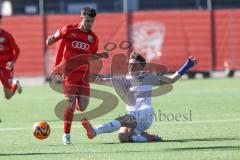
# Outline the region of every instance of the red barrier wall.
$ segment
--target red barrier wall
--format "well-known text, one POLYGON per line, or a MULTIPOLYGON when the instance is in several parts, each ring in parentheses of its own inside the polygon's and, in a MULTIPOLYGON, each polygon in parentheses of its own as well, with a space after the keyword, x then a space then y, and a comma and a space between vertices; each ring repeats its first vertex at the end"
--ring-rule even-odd
POLYGON ((8 32, 12 33, 21 51, 20 55, 15 67, 15 75, 20 76, 41 76, 44 74, 43 63, 44 65, 43 58, 43 35, 42 20, 40 16, 16 16, 12 17, 8 17, 3 19, 3 28, 7 30, 8 32))
POLYGON ((218 70, 222 70, 225 68, 229 67, 229 69, 240 69, 240 10, 218 10, 216 11, 215 12, 216 34, 216 69, 218 70))
POLYGON ((162 52, 162 56, 155 58, 153 62, 162 64, 166 66, 171 70, 176 70, 185 60, 190 55, 198 57, 201 62, 200 62, 198 66, 193 69, 196 70, 206 71, 211 70, 211 53, 210 30, 210 24, 209 13, 206 11, 168 11, 162 12, 156 11, 158 12, 137 12, 133 14, 133 23, 141 21, 152 21, 160 23, 165 26, 165 35, 163 39, 162 52))
MULTIPOLYGON (((95 24, 93 29, 99 37, 100 41, 99 51, 101 51, 107 42, 114 42, 119 46, 120 42, 128 39, 128 37, 133 37, 133 46, 147 57, 150 62, 163 64, 173 71, 177 69, 185 60, 185 58, 191 55, 198 57, 200 61, 199 65, 193 69, 196 71, 205 71, 212 70, 212 56, 210 16, 208 11, 153 11, 149 12, 137 12, 127 15, 123 13, 114 13, 98 14, 95 24), (154 55, 154 58, 149 58, 149 49, 153 53, 161 52, 160 56, 154 55), (138 35, 128 35, 128 29, 132 33, 138 33, 138 35), (159 40, 158 36, 163 38, 159 40), (146 24, 150 24, 148 28, 146 24), (160 28, 161 31, 156 31, 160 28)), ((44 75, 44 62, 51 72, 51 67, 54 62, 57 51, 58 44, 49 47, 47 53, 47 57, 44 57, 44 49, 43 44, 45 40, 43 37, 43 25, 41 16, 16 16, 14 17, 7 17, 3 19, 3 28, 13 34, 21 50, 21 54, 16 65, 16 75, 21 76, 40 76, 44 75)), ((215 61, 217 70, 223 70, 228 63, 229 69, 240 69, 240 48, 238 44, 240 36, 240 10, 215 10, 216 36, 216 57, 215 61)), ((79 15, 50 15, 46 17, 46 28, 47 34, 53 34, 58 28, 71 23, 78 23, 80 19, 79 15)), ((127 50, 122 50, 118 48, 110 53, 110 59, 103 61, 104 65, 101 73, 110 73, 111 59, 113 55, 121 53, 126 54, 127 50)))
MULTIPOLYGON (((127 18, 127 16, 121 13, 115 14, 101 14, 97 16, 96 22, 94 26, 94 30, 99 37, 100 41, 100 45, 99 49, 102 50, 104 45, 108 42, 114 42, 119 45, 122 41, 127 40, 128 35, 127 28, 131 28, 135 23, 156 22, 163 24, 166 28, 165 35, 163 39, 162 56, 155 58, 148 62, 160 63, 166 66, 171 70, 176 70, 185 60, 189 55, 197 56, 202 62, 193 70, 197 70, 206 71, 211 70, 211 56, 210 33, 210 22, 209 15, 207 11, 200 12, 192 11, 180 11, 162 12, 156 11, 158 12, 138 12, 134 13, 127 18)), ((61 15, 48 16, 47 24, 48 24, 48 33, 54 33, 56 29, 65 24, 67 24, 79 22, 79 17, 77 16, 61 15)), ((110 59, 106 60, 103 60, 104 65, 101 73, 110 73, 111 59, 113 55, 121 53, 126 54, 127 52, 126 50, 122 50, 118 48, 111 53, 110 59)), ((52 54, 56 53, 58 45, 53 45, 55 46, 49 48, 52 54)), ((144 54, 141 50, 140 52, 144 54)))

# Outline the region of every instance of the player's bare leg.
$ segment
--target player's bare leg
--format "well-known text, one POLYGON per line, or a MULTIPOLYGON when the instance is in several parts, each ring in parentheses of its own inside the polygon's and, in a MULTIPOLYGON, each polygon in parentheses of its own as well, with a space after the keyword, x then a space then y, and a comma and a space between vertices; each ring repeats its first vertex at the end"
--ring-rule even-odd
POLYGON ((120 142, 123 143, 129 142, 133 142, 132 136, 134 135, 134 129, 133 128, 125 127, 121 127, 119 130, 119 132, 118 137, 120 142))
POLYGON ((22 92, 22 87, 19 81, 17 79, 16 83, 17 87, 17 91, 20 95, 22 92))
POLYGON ((141 132, 140 135, 144 137, 149 141, 163 141, 163 140, 160 136, 152 134, 148 134, 150 133, 143 131, 145 132, 141 132))
POLYGON ((82 112, 85 111, 89 103, 89 96, 84 96, 82 95, 77 97, 77 102, 76 109, 82 112))
POLYGON ((82 112, 85 111, 89 103, 90 95, 90 88, 89 84, 85 85, 86 84, 80 84, 78 87, 79 93, 78 93, 76 101, 77 101, 76 110, 78 110, 82 112))
POLYGON ((140 134, 136 134, 134 128, 122 127, 119 129, 119 133, 118 136, 119 140, 121 143, 138 142, 156 141, 160 141, 161 140, 159 136, 153 135, 151 135, 146 132, 141 132, 140 134))
POLYGON ((11 89, 5 88, 4 89, 4 94, 6 99, 10 99, 15 93, 16 91, 20 94, 22 92, 22 88, 19 81, 17 80, 15 84, 12 85, 11 89))
POLYGON ((9 99, 16 93, 14 92, 10 89, 4 88, 4 94, 6 99, 9 99))
POLYGON ((136 120, 136 118, 134 116, 130 115, 126 114, 128 115, 125 115, 109 122, 102 125, 98 126, 95 128, 93 128, 91 124, 87 119, 83 119, 82 122, 82 124, 85 129, 87 133, 87 135, 89 139, 92 139, 97 136, 95 135, 106 133, 110 133, 116 131, 120 129, 120 127, 124 127, 135 128, 137 123, 136 120))

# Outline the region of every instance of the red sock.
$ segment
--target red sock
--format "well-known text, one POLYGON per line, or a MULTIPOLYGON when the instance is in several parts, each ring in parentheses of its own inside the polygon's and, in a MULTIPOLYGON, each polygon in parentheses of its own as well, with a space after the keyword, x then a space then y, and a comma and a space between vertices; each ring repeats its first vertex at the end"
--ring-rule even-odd
POLYGON ((69 107, 67 106, 65 110, 64 117, 64 133, 66 134, 70 134, 71 127, 74 114, 75 108, 73 107, 69 107))
POLYGON ((11 89, 14 94, 16 90, 17 89, 17 85, 15 84, 13 84, 11 89))

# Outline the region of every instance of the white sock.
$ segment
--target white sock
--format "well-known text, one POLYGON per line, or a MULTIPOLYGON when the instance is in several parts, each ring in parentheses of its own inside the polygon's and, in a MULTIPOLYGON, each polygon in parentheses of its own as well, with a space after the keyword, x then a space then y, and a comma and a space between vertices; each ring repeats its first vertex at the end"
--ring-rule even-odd
POLYGON ((68 134, 64 133, 64 136, 70 136, 70 134, 68 134))
POLYGON ((113 132, 117 130, 121 127, 121 123, 119 121, 115 120, 111 121, 111 122, 98 126, 95 128, 94 129, 96 133, 96 134, 109 133, 113 132))
POLYGON ((133 142, 147 142, 147 139, 144 137, 140 135, 133 135, 132 138, 133 142))

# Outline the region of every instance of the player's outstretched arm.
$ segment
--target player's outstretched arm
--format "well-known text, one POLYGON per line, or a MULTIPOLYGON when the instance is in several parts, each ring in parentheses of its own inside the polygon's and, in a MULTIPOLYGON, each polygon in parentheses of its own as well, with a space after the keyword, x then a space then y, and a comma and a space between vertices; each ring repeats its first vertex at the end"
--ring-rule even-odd
POLYGON ((47 46, 52 45, 54 42, 55 44, 56 38, 54 35, 49 35, 47 38, 46 43, 47 46))
POLYGON ((109 53, 105 51, 101 52, 103 53, 97 53, 91 54, 94 56, 91 56, 89 60, 93 60, 102 59, 102 58, 107 59, 109 57, 109 53))
POLYGON ((62 39, 64 39, 65 35, 73 28, 70 26, 65 26, 61 28, 56 31, 55 33, 48 36, 46 41, 46 45, 48 46, 53 44, 59 40, 62 39))
POLYGON ((108 78, 102 77, 98 75, 96 75, 92 76, 96 79, 95 80, 93 83, 101 85, 103 85, 107 86, 112 87, 112 78, 108 78))
POLYGON ((20 52, 20 50, 13 37, 12 36, 8 37, 10 38, 11 48, 12 46, 13 58, 11 60, 6 63, 6 69, 9 70, 13 70, 15 64, 19 56, 20 52))
POLYGON ((191 56, 186 60, 186 61, 182 67, 172 75, 169 77, 161 76, 160 79, 161 84, 173 83, 175 82, 182 77, 183 74, 185 73, 191 68, 196 65, 197 65, 199 60, 191 56))

